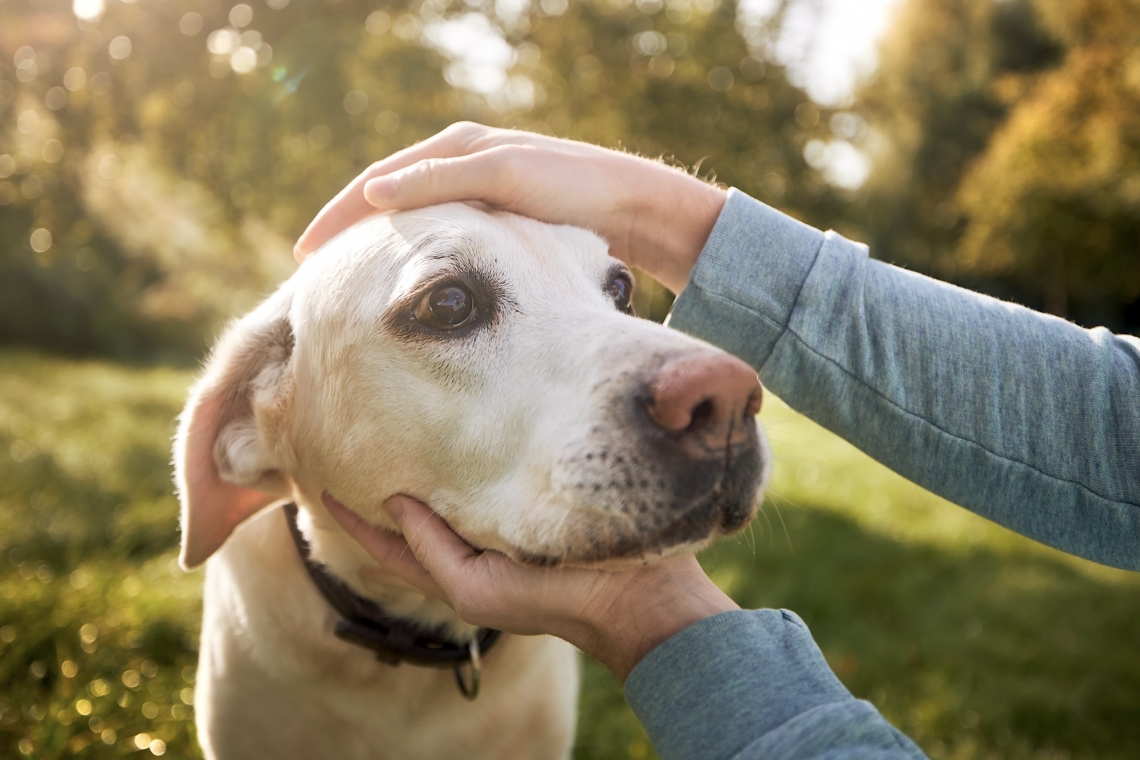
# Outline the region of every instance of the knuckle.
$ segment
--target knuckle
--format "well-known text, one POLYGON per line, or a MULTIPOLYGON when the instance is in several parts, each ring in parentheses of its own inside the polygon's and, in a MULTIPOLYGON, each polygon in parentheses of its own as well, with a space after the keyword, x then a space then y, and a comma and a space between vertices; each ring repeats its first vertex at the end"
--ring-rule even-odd
POLYGON ((440 184, 446 163, 444 159, 430 158, 422 161, 419 166, 418 179, 430 189, 435 189, 440 184))
POLYGON ((470 121, 462 121, 451 124, 446 131, 458 137, 471 137, 489 131, 486 126, 470 121))
POLYGON ((525 170, 529 152, 526 146, 516 145, 505 145, 486 152, 487 167, 498 178, 512 177, 525 170))
POLYGON ((489 131, 487 127, 471 121, 460 121, 452 124, 443 131, 450 142, 458 146, 468 147, 476 143, 489 131))
POLYGON ((504 171, 517 172, 525 169, 533 160, 535 151, 530 145, 511 145, 505 146, 502 150, 501 167, 504 171))
POLYGON ((536 149, 527 145, 510 145, 494 150, 495 156, 488 168, 487 173, 488 184, 493 187, 501 202, 519 201, 519 189, 532 184, 535 171, 536 149))
POLYGON ((455 605, 454 609, 463 620, 473 625, 494 627, 494 616, 489 614, 489 608, 477 600, 471 600, 469 596, 459 595, 454 597, 455 605))

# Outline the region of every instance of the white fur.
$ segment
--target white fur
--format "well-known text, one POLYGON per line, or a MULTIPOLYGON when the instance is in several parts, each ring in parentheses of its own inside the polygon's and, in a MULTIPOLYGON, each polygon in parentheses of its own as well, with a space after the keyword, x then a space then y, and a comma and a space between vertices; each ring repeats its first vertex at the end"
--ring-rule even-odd
MULTIPOLYGON (((592 233, 453 204, 393 216, 376 216, 348 230, 308 259, 279 291, 223 335, 186 408, 176 443, 177 478, 183 503, 183 563, 189 566, 208 560, 196 710, 200 741, 208 758, 555 758, 569 756, 578 688, 575 652, 559 639, 506 637, 486 658, 482 693, 475 703, 462 701, 450 671, 380 665, 371 654, 332 636, 335 615, 306 576, 279 510, 263 508, 276 499, 293 499, 315 557, 356 590, 395 613, 466 636, 474 630, 447 607, 386 576, 323 508, 320 495, 326 491, 371 523, 391 527, 381 505, 395 493, 423 499, 471 544, 523 559, 538 556, 576 564, 619 565, 698 548, 719 532, 715 529, 676 545, 655 545, 649 523, 621 507, 668 498, 668 476, 638 451, 637 434, 613 415, 641 372, 670 356, 716 352, 710 345, 617 311, 603 288, 615 262, 592 233), (460 336, 401 332, 397 325, 428 280, 455 267, 491 277, 499 296, 494 322, 460 336), (654 482, 632 486, 585 454, 601 450, 623 454, 654 482), (606 558, 606 545, 633 536, 638 551, 606 558)), ((770 458, 760 435, 765 481, 770 458)))

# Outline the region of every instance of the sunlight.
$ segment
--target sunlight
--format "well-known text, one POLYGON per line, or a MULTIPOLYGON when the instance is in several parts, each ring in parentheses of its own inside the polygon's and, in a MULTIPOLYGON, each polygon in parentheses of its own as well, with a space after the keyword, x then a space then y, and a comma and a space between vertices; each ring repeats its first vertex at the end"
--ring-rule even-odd
POLYGON ((74 0, 72 8, 74 14, 77 18, 85 21, 89 21, 97 19, 103 15, 105 8, 104 0, 74 0))

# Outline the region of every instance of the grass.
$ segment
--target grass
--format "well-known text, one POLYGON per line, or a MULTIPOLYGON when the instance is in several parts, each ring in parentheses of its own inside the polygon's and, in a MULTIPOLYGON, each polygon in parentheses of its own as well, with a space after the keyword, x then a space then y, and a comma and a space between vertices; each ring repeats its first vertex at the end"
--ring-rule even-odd
MULTIPOLYGON (((869 699, 934 758, 1132 758, 1140 756, 1140 576, 1100 567, 1036 545, 914 487, 771 398, 763 415, 779 462, 769 500, 749 530, 710 549, 702 559, 710 574, 744 606, 787 606, 805 618, 830 663, 855 695, 869 699)), ((198 758, 190 710, 202 576, 177 570, 177 505, 169 488, 169 441, 190 375, 184 371, 64 361, 26 353, 0 352, 0 757, 103 758, 157 754, 180 758, 198 758)), ((586 662, 576 758, 651 758, 655 755, 612 678, 596 664, 586 662)))

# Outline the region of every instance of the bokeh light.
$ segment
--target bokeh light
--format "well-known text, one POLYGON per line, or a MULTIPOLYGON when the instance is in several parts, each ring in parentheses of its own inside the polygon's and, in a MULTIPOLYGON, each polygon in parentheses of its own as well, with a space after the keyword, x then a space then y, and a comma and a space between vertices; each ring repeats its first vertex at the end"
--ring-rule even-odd
POLYGON ((99 19, 103 14, 105 10, 105 5, 104 0, 74 0, 72 7, 74 15, 79 19, 89 21, 99 19))

